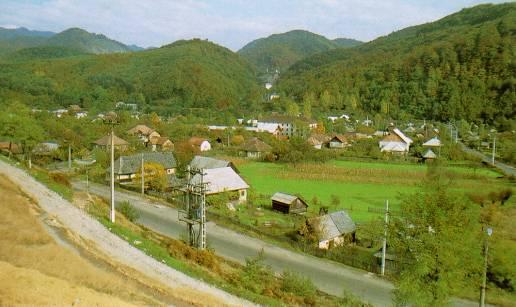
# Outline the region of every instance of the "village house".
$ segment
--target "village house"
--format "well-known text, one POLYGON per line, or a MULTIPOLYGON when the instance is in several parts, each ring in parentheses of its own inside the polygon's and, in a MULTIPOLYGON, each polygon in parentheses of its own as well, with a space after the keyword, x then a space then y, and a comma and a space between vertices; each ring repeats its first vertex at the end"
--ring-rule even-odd
POLYGON ((280 135, 290 137, 294 136, 304 132, 304 126, 306 126, 307 130, 312 130, 317 128, 317 122, 303 118, 275 114, 271 116, 258 120, 257 127, 265 132, 268 132, 277 136, 280 135))
POLYGON ((381 152, 397 153, 401 154, 405 154, 409 152, 409 148, 413 141, 398 129, 394 127, 381 141, 380 139, 379 145, 381 152))
POLYGON ((116 103, 115 108, 121 110, 137 111, 138 107, 138 105, 134 103, 126 103, 122 101, 120 101, 116 103))
MULTIPOLYGON (((202 181, 207 184, 206 191, 206 195, 213 195, 228 192, 236 192, 238 195, 238 202, 241 203, 247 201, 247 190, 249 189, 249 185, 230 167, 224 167, 220 168, 204 169, 204 174, 202 181)), ((197 174, 192 177, 191 182, 193 184, 197 184, 201 183, 201 174, 197 174)))
POLYGON ((330 137, 323 134, 312 134, 307 140, 308 143, 316 149, 322 149, 322 147, 326 145, 330 140, 331 139, 330 137))
POLYGON ((437 158, 437 155, 429 148, 422 157, 423 162, 425 162, 433 160, 437 158))
POLYGON ((350 142, 349 142, 347 137, 343 135, 337 134, 332 137, 329 142, 329 148, 338 149, 340 149, 350 146, 350 142))
POLYGON ((276 192, 271 198, 272 204, 272 209, 283 213, 287 213, 301 214, 306 212, 308 205, 301 197, 280 192, 276 192))
POLYGON ((46 142, 42 142, 36 145, 33 150, 32 149, 33 154, 42 156, 49 155, 53 154, 54 153, 58 150, 60 146, 58 143, 52 141, 48 141, 46 142))
POLYGON ((248 140, 240 146, 240 151, 242 154, 248 158, 254 159, 255 158, 259 158, 272 151, 272 147, 259 139, 255 137, 252 138, 248 140))
MULTIPOLYGON (((154 163, 162 165, 167 175, 172 175, 176 173, 177 163, 173 153, 167 152, 146 152, 127 156, 120 156, 114 163, 114 167, 115 181, 121 183, 127 183, 132 182, 138 172, 141 171, 142 159, 143 154, 143 163, 154 163)), ((109 178, 110 168, 107 168, 107 178, 109 178)))
POLYGON ((151 128, 145 125, 141 124, 139 124, 132 128, 126 132, 130 135, 135 135, 139 137, 142 143, 146 146, 151 143, 152 139, 156 138, 160 138, 161 136, 158 132, 151 128))
MULTIPOLYGON (((110 150, 111 142, 111 135, 109 134, 97 140, 92 143, 93 144, 95 148, 99 148, 105 150, 110 150)), ((115 149, 117 149, 121 151, 123 151, 127 150, 129 143, 114 134, 113 135, 113 142, 115 149)))
POLYGON ((58 109, 51 112, 58 118, 61 118, 63 115, 68 114, 68 110, 66 109, 58 109))
POLYGON ((334 247, 342 245, 346 243, 351 243, 355 241, 355 237, 356 225, 348 214, 344 211, 339 211, 310 219, 307 221, 308 225, 316 231, 318 238, 318 245, 319 249, 330 249, 334 247))
POLYGON ((22 146, 19 144, 7 141, 2 141, 4 142, 0 142, 0 152, 1 152, 9 154, 19 154, 23 153, 22 146))
POLYGON ((197 137, 193 137, 189 139, 188 143, 195 148, 201 152, 208 151, 212 150, 211 149, 211 145, 209 141, 203 138, 197 137))
POLYGON ((152 151, 170 151, 174 150, 174 145, 172 141, 169 138, 165 137, 154 137, 150 139, 150 143, 152 147, 152 151))
POLYGON ((207 157, 196 155, 192 160, 189 165, 192 169, 210 169, 219 168, 230 167, 237 173, 239 173, 239 171, 233 163, 229 161, 207 157))

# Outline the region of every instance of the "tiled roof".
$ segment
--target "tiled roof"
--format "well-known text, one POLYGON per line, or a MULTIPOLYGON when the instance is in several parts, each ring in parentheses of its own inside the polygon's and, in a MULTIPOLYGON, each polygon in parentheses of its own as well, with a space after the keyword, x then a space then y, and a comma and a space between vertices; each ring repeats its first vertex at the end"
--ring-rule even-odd
MULTIPOLYGON (((111 144, 111 139, 109 134, 93 142, 93 144, 99 145, 102 146, 110 146, 111 144)), ((130 144, 126 141, 120 138, 114 134, 113 137, 113 142, 115 146, 126 145, 130 144)))
POLYGON ((131 134, 135 134, 138 133, 144 135, 149 135, 155 130, 145 125, 139 124, 132 128, 127 131, 127 133, 131 134))
POLYGON ((288 194, 280 192, 276 192, 271 198, 271 200, 287 204, 292 204, 297 198, 298 200, 298 196, 288 194))

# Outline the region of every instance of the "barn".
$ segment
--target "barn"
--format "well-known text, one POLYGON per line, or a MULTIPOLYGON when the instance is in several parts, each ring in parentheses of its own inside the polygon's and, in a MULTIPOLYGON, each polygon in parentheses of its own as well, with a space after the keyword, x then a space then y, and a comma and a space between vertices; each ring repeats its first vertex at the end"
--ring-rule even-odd
POLYGON ((290 213, 301 214, 306 212, 308 205, 303 199, 298 196, 286 194, 285 193, 277 192, 271 198, 272 202, 272 206, 273 210, 279 211, 285 213, 290 213))

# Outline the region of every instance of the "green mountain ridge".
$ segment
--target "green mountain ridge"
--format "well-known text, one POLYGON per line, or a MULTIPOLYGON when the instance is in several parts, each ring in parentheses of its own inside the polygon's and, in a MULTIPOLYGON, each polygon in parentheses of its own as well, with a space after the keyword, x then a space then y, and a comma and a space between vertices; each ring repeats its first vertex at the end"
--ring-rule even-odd
POLYGON ((325 110, 335 109, 371 113, 382 113, 393 118, 412 116, 446 121, 452 119, 480 120, 489 122, 511 120, 515 118, 516 104, 514 73, 514 50, 516 34, 516 3, 488 4, 465 9, 434 22, 407 28, 350 49, 336 49, 313 55, 292 65, 280 78, 278 85, 280 90, 288 96, 295 97, 300 101, 307 95, 318 97, 326 96, 322 105, 319 101, 316 107, 325 110))
POLYGON ((163 47, 139 52, 81 56, 50 60, 0 64, 0 106, 13 99, 23 101, 32 107, 48 109, 78 104, 92 111, 106 111, 112 109, 116 101, 134 102, 147 111, 158 111, 162 114, 187 112, 189 108, 203 108, 214 112, 231 111, 245 106, 242 100, 256 105, 258 102, 248 95, 253 93, 259 98, 254 71, 248 63, 230 50, 207 41, 192 40, 176 42, 163 47))
MULTIPOLYGON (((102 34, 91 33, 79 28, 71 28, 59 33, 55 33, 47 31, 33 31, 25 28, 9 29, 0 28, 0 57, 9 56, 7 57, 22 58, 24 56, 18 56, 14 53, 22 49, 38 47, 63 47, 63 48, 77 50, 83 53, 92 53, 96 54, 137 51, 144 49, 134 45, 128 46, 120 42, 111 39, 102 34)), ((66 51, 56 51, 55 55, 61 54, 65 55, 69 53, 66 51)), ((31 53, 35 53, 37 49, 25 51, 25 55, 31 53)), ((35 60, 40 56, 34 56, 35 60)))
POLYGON ((296 62, 310 55, 341 47, 350 47, 360 44, 360 41, 344 39, 330 40, 321 35, 302 30, 295 30, 279 34, 274 34, 268 37, 255 40, 249 43, 238 51, 239 54, 257 67, 259 72, 278 69, 282 72, 296 62))

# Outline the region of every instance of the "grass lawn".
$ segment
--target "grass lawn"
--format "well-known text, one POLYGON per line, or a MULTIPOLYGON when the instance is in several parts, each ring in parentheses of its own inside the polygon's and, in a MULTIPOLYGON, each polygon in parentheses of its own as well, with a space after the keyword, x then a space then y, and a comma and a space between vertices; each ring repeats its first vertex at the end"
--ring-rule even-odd
MULTIPOLYGON (((369 212, 369 208, 384 208, 385 200, 389 200, 390 206, 394 211, 399 207, 399 195, 413 193, 419 190, 427 171, 427 166, 412 164, 396 164, 376 162, 332 161, 323 164, 305 163, 296 165, 278 164, 258 162, 247 162, 238 166, 244 178, 257 193, 269 196, 278 191, 294 194, 299 194, 311 205, 314 196, 325 205, 330 206, 330 211, 335 211, 339 209, 347 209, 355 221, 364 222, 383 215, 373 212, 369 212), (340 205, 331 207, 331 195, 336 195, 340 200, 340 205)), ((500 185, 495 178, 500 175, 490 169, 482 168, 475 169, 464 166, 451 166, 446 169, 454 178, 452 189, 475 191, 480 188, 484 189, 495 189, 500 185)), ((316 214, 320 208, 316 206, 310 206, 308 211, 316 214)))

